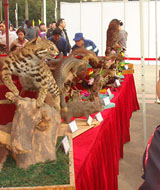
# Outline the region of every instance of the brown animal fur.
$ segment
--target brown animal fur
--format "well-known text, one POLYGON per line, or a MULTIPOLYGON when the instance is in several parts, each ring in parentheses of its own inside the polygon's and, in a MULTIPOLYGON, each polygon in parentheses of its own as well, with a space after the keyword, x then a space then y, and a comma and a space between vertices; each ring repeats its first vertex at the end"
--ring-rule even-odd
POLYGON ((106 47, 105 55, 107 56, 108 55, 111 53, 112 49, 116 51, 116 50, 121 47, 118 45, 118 41, 119 27, 119 22, 118 20, 114 20, 112 21, 111 21, 107 30, 107 34, 106 47))
POLYGON ((68 102, 67 104, 68 112, 61 112, 61 116, 67 124, 68 123, 69 123, 72 117, 76 117, 75 118, 79 117, 83 117, 83 116, 87 118, 88 118, 90 114, 97 112, 99 112, 103 110, 103 106, 100 101, 92 101, 94 102, 88 101, 82 101, 79 93, 75 92, 74 94, 73 92, 73 100, 72 102, 68 102))

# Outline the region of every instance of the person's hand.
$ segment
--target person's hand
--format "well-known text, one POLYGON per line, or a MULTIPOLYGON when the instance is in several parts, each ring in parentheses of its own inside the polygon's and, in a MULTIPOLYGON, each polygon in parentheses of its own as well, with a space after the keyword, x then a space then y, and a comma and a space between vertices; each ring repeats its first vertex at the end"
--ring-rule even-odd
POLYGON ((160 57, 156 60, 160 61, 160 57))

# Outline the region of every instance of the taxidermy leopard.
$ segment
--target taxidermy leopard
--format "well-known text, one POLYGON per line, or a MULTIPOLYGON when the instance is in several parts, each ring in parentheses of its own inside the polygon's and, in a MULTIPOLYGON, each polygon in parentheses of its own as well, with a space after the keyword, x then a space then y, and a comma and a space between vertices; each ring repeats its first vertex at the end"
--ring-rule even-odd
MULTIPOLYGON (((58 54, 58 50, 54 43, 46 39, 43 39, 39 37, 28 42, 23 48, 18 51, 10 52, 9 54, 4 61, 2 69, 2 79, 4 83, 13 94, 17 96, 19 95, 19 92, 17 88, 13 82, 11 78, 12 74, 17 75, 21 78, 28 80, 28 82, 32 82, 33 86, 39 91, 37 99, 37 107, 39 107, 43 106, 47 94, 49 91, 52 95, 56 104, 55 106, 56 110, 60 111, 60 91, 57 85, 49 68, 44 60, 46 58, 50 59, 54 59, 57 54, 58 54)), ((23 85, 22 83, 22 87, 23 89, 23 85)))

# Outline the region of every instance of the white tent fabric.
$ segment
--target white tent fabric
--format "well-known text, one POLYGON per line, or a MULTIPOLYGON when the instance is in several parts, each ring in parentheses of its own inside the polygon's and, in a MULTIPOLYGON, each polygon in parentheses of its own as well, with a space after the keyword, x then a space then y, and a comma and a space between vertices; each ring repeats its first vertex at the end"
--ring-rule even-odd
MULTIPOLYGON (((81 2, 81 7, 79 3, 69 3, 61 2, 61 18, 65 18, 67 25, 67 29, 71 44, 73 45, 74 43, 73 39, 76 32, 83 32, 85 38, 93 40, 100 50, 99 55, 104 55, 106 43, 106 32, 109 23, 112 19, 117 18, 121 20, 126 24, 125 29, 128 33, 127 49, 127 53, 128 57, 140 57, 140 15, 139 11, 140 5, 139 1, 129 1, 125 2, 125 7, 123 1, 117 1, 113 2, 103 2, 103 27, 101 20, 102 17, 101 12, 102 7, 101 6, 101 2, 81 2), (79 13, 81 9, 81 14, 79 13), (125 14, 124 12, 125 9, 125 14), (102 41, 103 38, 103 43, 102 41)), ((143 9, 144 17, 143 15, 144 29, 144 41, 145 53, 144 51, 145 57, 151 56, 155 58, 155 17, 155 2, 153 1, 150 2, 150 33, 149 31, 150 38, 148 36, 148 2, 144 1, 143 4, 143 9), (150 39, 150 46, 148 54, 148 39, 150 39)), ((160 16, 160 12, 158 10, 157 14, 158 24, 157 29, 157 33, 160 33, 160 24, 159 20, 160 16)), ((157 2, 157 7, 160 7, 160 2, 157 2)), ((159 37, 157 43, 160 44, 160 40, 159 37)))

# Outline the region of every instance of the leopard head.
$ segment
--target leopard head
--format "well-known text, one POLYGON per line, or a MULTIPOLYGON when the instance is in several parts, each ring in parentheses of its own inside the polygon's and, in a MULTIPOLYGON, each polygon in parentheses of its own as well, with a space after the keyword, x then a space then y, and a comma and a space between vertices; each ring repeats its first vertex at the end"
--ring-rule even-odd
POLYGON ((30 41, 26 44, 25 48, 29 50, 30 49, 32 49, 37 56, 42 59, 43 58, 50 59, 54 59, 59 53, 59 52, 55 44, 49 40, 48 40, 44 38, 37 37, 30 41))

